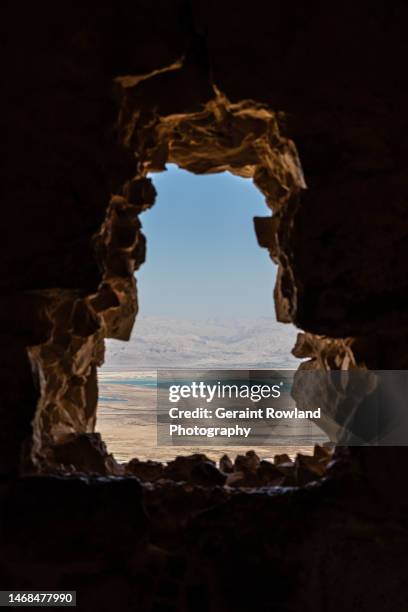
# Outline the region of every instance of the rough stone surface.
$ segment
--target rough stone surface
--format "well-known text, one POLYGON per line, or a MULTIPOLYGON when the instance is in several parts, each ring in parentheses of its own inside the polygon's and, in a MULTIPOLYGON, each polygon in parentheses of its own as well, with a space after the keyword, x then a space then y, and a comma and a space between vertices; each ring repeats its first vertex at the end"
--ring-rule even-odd
POLYGON ((178 456, 173 460, 168 462, 164 472, 164 477, 177 481, 189 481, 191 478, 192 470, 197 466, 205 463, 215 465, 205 454, 196 453, 188 456, 178 456))
MULTIPOLYGON (((408 368, 408 314, 407 115, 407 96, 401 59, 407 57, 407 4, 363 0, 339 4, 271 2, 157 0, 153 2, 51 3, 40 4, 7 3, 3 16, 5 110, 1 117, 5 163, 2 167, 4 233, 0 242, 0 475, 0 575, 2 588, 76 588, 82 592, 81 609, 198 612, 356 610, 362 612, 406 610, 408 598, 404 569, 407 544, 407 491, 402 481, 408 462, 407 448, 338 448, 321 481, 307 484, 328 460, 319 450, 312 459, 280 460, 248 470, 247 461, 227 476, 236 486, 205 486, 162 481, 141 486, 135 478, 21 477, 23 473, 41 471, 57 446, 93 433, 97 404, 97 366, 102 363, 104 337, 128 339, 138 310, 134 270, 145 261, 145 243, 138 214, 154 203, 155 192, 146 173, 163 170, 169 160, 194 173, 228 171, 252 179, 264 195, 272 215, 254 221, 258 239, 279 266, 275 294, 277 319, 296 324, 303 332, 294 350, 306 369, 408 368), (293 488, 259 486, 276 467, 293 488)), ((172 465, 175 479, 189 474, 206 459, 191 466, 172 465)))
POLYGON ((50 448, 50 452, 42 469, 57 471, 60 469, 63 471, 80 472, 91 474, 102 475, 123 474, 123 469, 116 461, 112 455, 108 453, 106 446, 98 433, 67 436, 63 443, 56 444, 50 448))
POLYGON ((219 464, 220 470, 225 473, 231 473, 233 470, 233 463, 230 458, 227 454, 224 454, 220 459, 219 464))
POLYGON ((141 461, 136 458, 134 458, 127 463, 124 467, 125 474, 133 475, 137 477, 143 481, 153 482, 160 479, 164 478, 164 466, 162 463, 155 461, 141 461))

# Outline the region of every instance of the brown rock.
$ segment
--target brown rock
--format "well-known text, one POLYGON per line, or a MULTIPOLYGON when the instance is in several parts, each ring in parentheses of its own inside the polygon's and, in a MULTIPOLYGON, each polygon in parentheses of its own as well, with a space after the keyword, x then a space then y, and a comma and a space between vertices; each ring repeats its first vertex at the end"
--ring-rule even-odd
POLYGON ((247 451, 245 455, 237 455, 234 464, 234 471, 241 471, 245 473, 255 473, 258 468, 260 464, 260 460, 256 453, 252 450, 247 451))
POLYGON ((208 461, 204 461, 196 464, 192 469, 190 477, 191 482, 198 485, 207 486, 220 486, 224 485, 228 477, 220 471, 214 464, 213 462, 208 461))
POLYGON ((232 462, 228 455, 224 454, 221 458, 219 464, 220 470, 225 473, 229 473, 233 472, 233 467, 234 467, 232 462))
POLYGON ((314 447, 314 451, 313 456, 317 458, 318 459, 330 459, 331 458, 333 453, 332 449, 328 446, 323 446, 316 444, 314 447))
POLYGON ((329 456, 319 460, 316 456, 304 455, 299 453, 296 458, 295 467, 296 465, 296 475, 297 481, 300 486, 307 484, 309 482, 316 481, 324 475, 326 471, 326 466, 330 460, 329 456))
POLYGON ((225 485, 233 487, 256 487, 261 484, 256 472, 233 471, 235 472, 228 474, 227 479, 225 485))
POLYGON ((233 487, 237 486, 241 486, 245 479, 245 474, 242 472, 236 471, 238 472, 234 472, 227 475, 226 485, 229 486, 233 487))
MULTIPOLYGON (((294 352, 320 369, 344 369, 360 364, 373 369, 406 369, 408 364, 407 233, 407 94, 400 59, 407 56, 407 3, 299 3, 163 1, 102 3, 95 12, 89 3, 24 3, 5 3, 3 21, 11 30, 4 41, 4 127, 11 128, 5 139, 3 238, 0 242, 1 322, 0 471, 6 482, 20 473, 28 461, 58 454, 68 470, 82 462, 84 468, 105 469, 105 451, 61 436, 94 431, 97 403, 96 367, 103 361, 103 337, 129 338, 138 305, 133 272, 144 260, 144 237, 131 216, 151 205, 154 195, 143 177, 152 168, 164 168, 168 160, 197 173, 228 171, 255 179, 275 215, 257 223, 259 239, 279 264, 274 300, 279 320, 293 322, 307 334, 294 352), (298 143, 308 188, 304 184, 295 146, 288 138, 298 143), (97 317, 87 310, 94 295, 97 317), (120 79, 128 81, 121 96, 117 87, 120 79)), ((84 610, 128 610, 136 600, 139 610, 212 609, 247 610, 258 599, 271 609, 294 610, 404 610, 408 597, 404 563, 407 549, 405 472, 408 459, 407 448, 350 448, 351 487, 324 487, 294 496, 238 496, 225 505, 222 488, 189 491, 171 482, 172 493, 159 491, 147 518, 144 512, 144 492, 135 478, 17 478, 1 508, 1 582, 34 588, 75 583, 84 610), (190 572, 181 585, 149 564, 149 537, 164 553, 177 551, 190 572), (187 547, 179 545, 186 540, 185 523, 199 513, 187 547), (130 580, 129 559, 136 553, 145 557, 130 580), (239 566, 239 585, 230 564, 233 558, 239 566)), ((296 464, 302 479, 316 467, 300 458, 296 464)), ((293 463, 283 459, 276 467, 293 477, 293 463)), ((337 454, 334 467, 341 467, 344 458, 337 454)))
POLYGON ((196 453, 188 456, 178 456, 173 460, 168 463, 164 470, 163 477, 177 481, 184 481, 189 482, 191 478, 191 474, 194 467, 198 464, 208 462, 215 466, 215 463, 208 458, 205 454, 196 453))
POLYGON ((278 454, 274 456, 274 463, 275 465, 279 465, 285 463, 291 463, 292 461, 289 456, 285 453, 281 454, 278 454))
POLYGON ((297 479, 296 468, 295 464, 291 461, 287 462, 284 462, 277 465, 277 469, 281 472, 284 477, 282 484, 284 486, 297 486, 297 479))
POLYGON ((264 485, 279 486, 284 482, 285 478, 284 474, 272 463, 262 459, 259 466, 257 471, 257 475, 260 481, 264 485))
POLYGON ((68 471, 76 471, 94 474, 106 475, 111 474, 121 474, 123 470, 113 457, 113 455, 108 453, 105 442, 104 444, 99 433, 88 434, 72 435, 65 442, 52 447, 52 452, 53 460, 57 465, 61 465, 68 471))
POLYGON ((131 475, 137 476, 139 478, 144 481, 152 482, 157 480, 163 477, 164 471, 164 466, 162 463, 154 461, 140 461, 137 457, 128 462, 125 466, 125 473, 131 475))

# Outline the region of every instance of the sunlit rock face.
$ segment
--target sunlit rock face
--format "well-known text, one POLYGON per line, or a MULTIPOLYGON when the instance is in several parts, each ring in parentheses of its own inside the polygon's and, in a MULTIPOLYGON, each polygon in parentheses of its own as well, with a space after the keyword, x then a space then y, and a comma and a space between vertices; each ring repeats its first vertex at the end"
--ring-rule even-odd
POLYGON ((3 20, 13 31, 6 41, 4 77, 8 107, 1 118, 5 144, 3 234, 0 246, 2 305, 0 315, 0 473, 5 479, 0 488, 2 520, 0 569, 8 588, 48 588, 76 584, 83 589, 85 609, 114 609, 110 593, 122 592, 121 609, 156 610, 249 610, 260 595, 256 610, 376 610, 404 610, 408 598, 403 570, 408 538, 405 525, 406 493, 400 483, 408 458, 405 449, 337 449, 333 468, 322 482, 305 486, 311 465, 301 464, 302 481, 289 491, 269 486, 276 467, 262 466, 267 488, 244 492, 237 480, 229 489, 209 465, 196 469, 193 482, 138 483, 128 473, 162 469, 133 463, 125 478, 79 476, 42 477, 37 474, 57 463, 70 465, 76 447, 83 451, 82 469, 116 470, 99 440, 92 437, 97 406, 97 366, 103 362, 104 337, 128 339, 137 313, 137 296, 133 272, 144 262, 145 244, 137 214, 154 204, 155 192, 146 174, 171 162, 198 174, 227 170, 254 180, 271 208, 271 215, 255 221, 258 240, 279 266, 275 297, 277 318, 305 330, 294 351, 311 368, 407 368, 407 216, 406 211, 407 103, 400 62, 407 55, 406 4, 343 3, 339 6, 280 2, 208 3, 171 0, 114 3, 107 0, 96 8, 88 3, 26 5, 7 5, 3 20), (63 533, 60 554, 55 556, 55 541, 63 533), (28 470, 38 475, 12 480, 28 470))

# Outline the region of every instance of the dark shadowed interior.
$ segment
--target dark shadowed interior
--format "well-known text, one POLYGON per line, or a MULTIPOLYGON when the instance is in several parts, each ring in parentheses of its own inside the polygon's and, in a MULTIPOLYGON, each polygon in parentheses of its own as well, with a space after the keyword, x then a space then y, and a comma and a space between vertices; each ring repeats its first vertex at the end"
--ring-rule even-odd
POLYGON ((45 3, 7 6, 2 17, 8 29, 3 77, 8 107, 2 114, 5 150, 0 324, 0 585, 2 589, 77 589, 79 609, 167 612, 310 611, 401 611, 407 608, 408 593, 405 576, 407 493, 402 479, 408 459, 406 447, 316 449, 314 459, 299 458, 282 469, 283 458, 265 466, 252 453, 217 467, 199 456, 164 464, 134 461, 119 466, 94 430, 98 399, 97 369, 104 361, 104 338, 129 339, 138 309, 134 273, 145 259, 145 245, 138 214, 154 205, 156 192, 148 175, 171 163, 196 174, 227 171, 253 180, 264 195, 271 214, 254 219, 258 241, 279 268, 274 294, 277 321, 302 328, 293 351, 302 369, 406 369, 408 328, 407 92, 400 60, 408 55, 407 6, 402 2, 289 3, 277 0, 247 3, 180 0, 104 2, 45 3))

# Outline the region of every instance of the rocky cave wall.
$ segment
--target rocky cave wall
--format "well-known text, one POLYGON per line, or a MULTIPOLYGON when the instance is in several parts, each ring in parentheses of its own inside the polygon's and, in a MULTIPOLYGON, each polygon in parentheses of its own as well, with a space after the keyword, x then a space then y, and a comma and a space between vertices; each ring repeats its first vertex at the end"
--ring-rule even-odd
MULTIPOLYGON (((252 3, 166 0, 115 3, 105 0, 96 9, 88 3, 26 5, 23 17, 18 6, 7 6, 4 22, 15 34, 6 38, 4 81, 9 105, 1 120, 5 139, 3 238, 1 242, 1 340, 0 471, 4 478, 45 464, 52 444, 64 441, 69 434, 93 431, 97 401, 97 366, 103 361, 103 337, 128 338, 138 309, 133 271, 143 262, 145 245, 138 214, 154 202, 155 193, 146 174, 172 161, 195 173, 228 170, 252 178, 264 194, 273 214, 255 222, 258 239, 280 266, 275 294, 277 318, 304 329, 294 353, 310 359, 307 367, 341 368, 360 367, 406 369, 408 225, 405 167, 407 158, 406 90, 400 59, 407 55, 406 22, 408 9, 403 2, 346 2, 335 6, 313 1, 303 5, 257 1, 252 3)), ((319 606, 346 604, 347 595, 357 598, 370 587, 370 610, 384 591, 370 585, 368 568, 378 571, 377 557, 383 558, 384 584, 391 588, 407 536, 401 515, 407 493, 399 484, 408 456, 404 449, 350 449, 352 461, 347 483, 335 475, 325 487, 278 496, 280 492, 222 498, 222 493, 189 493, 169 485, 141 492, 136 482, 96 482, 93 486, 43 479, 42 485, 24 480, 0 490, 9 500, 5 518, 12 524, 22 507, 28 507, 19 553, 24 549, 24 532, 46 567, 53 549, 32 536, 42 532, 34 517, 46 521, 48 504, 55 493, 65 500, 60 522, 86 534, 88 551, 96 544, 85 525, 99 515, 97 532, 120 515, 126 517, 117 535, 122 542, 129 538, 137 552, 126 567, 126 588, 139 581, 149 561, 168 586, 169 575, 154 545, 172 547, 181 529, 190 564, 183 609, 198 609, 187 602, 210 601, 206 609, 233 609, 233 571, 227 570, 226 559, 236 553, 247 573, 242 605, 260 588, 267 609, 264 573, 256 574, 256 563, 269 564, 274 573, 276 610, 311 609, 314 594, 320 592, 319 606), (88 515, 82 528, 69 521, 67 512, 76 513, 68 491, 88 500, 88 515), (282 539, 274 529, 260 551, 253 548, 261 529, 269 530, 272 515, 282 527, 282 539), (347 581, 348 562, 365 574, 360 592, 347 581), (140 509, 138 522, 113 501, 113 494, 140 509), (186 514, 174 512, 181 507, 203 511, 185 531, 186 514), (351 553, 346 543, 361 541, 363 523, 367 526, 363 553, 351 553), (376 525, 386 518, 399 530, 397 551, 395 531, 379 532, 376 525), (147 548, 144 520, 150 525, 153 548, 147 548), (293 527, 306 517, 310 535, 293 527), (233 515, 234 528, 226 538, 223 528, 233 515), (205 577, 198 586, 193 579, 196 566, 205 577), (257 525, 248 529, 248 516, 257 513, 257 525), (341 559, 324 565, 323 559, 334 553, 341 559), (103 518, 98 513, 98 499, 107 506, 103 518), (366 542, 377 539, 382 553, 366 542), (232 535, 241 533, 241 549, 232 535), (141 509, 140 503, 147 504, 149 519, 141 509), (216 556, 211 541, 221 543, 216 556), (315 560, 302 574, 307 559, 315 560), (339 583, 330 582, 335 571, 339 583)), ((1 570, 18 584, 12 541, 2 532, 2 542, 10 560, 1 570)), ((116 546, 116 536, 111 534, 97 559, 106 571, 116 546)), ((70 531, 68 527, 62 548, 70 559, 70 531)))
POLYGON ((150 170, 162 170, 167 160, 198 174, 226 170, 254 179, 274 214, 255 221, 259 240, 279 266, 275 297, 277 318, 306 330, 295 350, 298 356, 311 358, 315 367, 338 368, 359 365, 381 368, 405 368, 405 352, 407 282, 403 263, 407 258, 404 172, 406 119, 400 111, 405 92, 400 86, 398 64, 391 59, 404 53, 403 6, 387 9, 379 2, 368 20, 366 3, 341 7, 334 23, 330 9, 319 5, 297 10, 276 2, 274 18, 260 28, 259 20, 266 3, 249 13, 241 2, 232 10, 228 1, 216 9, 210 2, 178 2, 150 6, 144 2, 115 9, 107 2, 93 19, 84 7, 57 12, 50 3, 34 34, 31 30, 29 13, 21 27, 25 47, 38 50, 28 58, 22 51, 16 55, 8 77, 23 93, 11 106, 15 133, 9 144, 7 182, 13 207, 8 208, 10 235, 4 245, 4 289, 12 303, 3 309, 7 323, 17 327, 19 340, 13 343, 21 364, 13 381, 31 397, 4 411, 5 463, 18 464, 29 452, 32 426, 35 455, 51 441, 63 441, 68 434, 93 431, 97 399, 96 367, 103 361, 103 337, 128 338, 138 309, 133 273, 144 260, 145 243, 137 213, 152 205, 156 194, 145 174, 150 170), (28 108, 36 121, 18 121, 28 108), (27 299, 33 320, 24 324, 27 299), (52 92, 52 113, 43 98, 52 92), (342 39, 342 31, 350 32, 347 44, 342 39), (19 441, 8 431, 21 431, 19 441))

